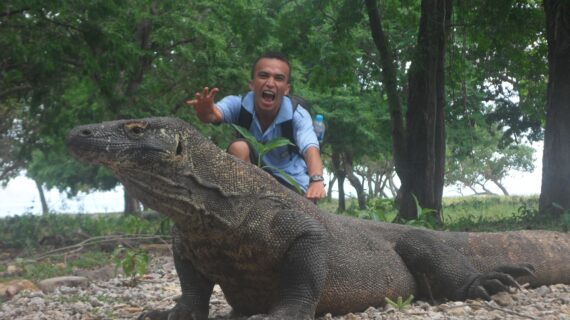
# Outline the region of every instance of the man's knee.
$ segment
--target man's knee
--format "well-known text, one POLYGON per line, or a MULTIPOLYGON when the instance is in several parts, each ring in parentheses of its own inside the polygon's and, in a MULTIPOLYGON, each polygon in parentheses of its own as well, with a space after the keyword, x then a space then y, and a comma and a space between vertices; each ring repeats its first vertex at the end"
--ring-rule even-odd
POLYGON ((228 147, 227 152, 242 160, 247 162, 251 162, 251 156, 250 158, 251 150, 248 144, 248 143, 242 140, 236 140, 231 143, 228 147))

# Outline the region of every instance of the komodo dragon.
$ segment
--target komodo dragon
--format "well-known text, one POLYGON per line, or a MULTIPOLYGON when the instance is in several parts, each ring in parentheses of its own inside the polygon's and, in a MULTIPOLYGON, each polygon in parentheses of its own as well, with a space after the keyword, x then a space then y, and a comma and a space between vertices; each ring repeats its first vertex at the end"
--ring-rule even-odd
POLYGON ((437 232, 401 225, 375 222, 321 212, 314 204, 282 186, 263 170, 241 161, 222 151, 187 123, 175 118, 149 118, 137 120, 122 120, 76 127, 70 132, 67 142, 70 152, 81 162, 104 165, 111 169, 132 195, 149 207, 169 217, 174 223, 173 249, 175 265, 180 281, 182 296, 172 310, 144 312, 139 319, 207 319, 210 299, 214 284, 219 284, 235 316, 252 315, 253 319, 313 319, 316 313, 343 314, 385 304, 385 297, 393 298, 408 296, 455 299, 482 298, 517 285, 513 278, 536 285, 570 282, 570 235, 565 233, 530 231, 485 233, 437 232))

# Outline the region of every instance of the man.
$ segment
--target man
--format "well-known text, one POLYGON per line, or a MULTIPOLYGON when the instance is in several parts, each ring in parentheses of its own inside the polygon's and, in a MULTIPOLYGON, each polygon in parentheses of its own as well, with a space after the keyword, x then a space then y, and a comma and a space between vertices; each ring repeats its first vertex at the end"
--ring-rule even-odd
MULTIPOLYGON (((315 201, 325 196, 322 161, 320 155, 319 144, 313 129, 311 116, 305 109, 299 106, 294 110, 291 100, 288 96, 290 89, 290 64, 282 53, 270 52, 259 57, 253 65, 251 79, 249 83, 250 91, 243 97, 229 96, 214 104, 214 98, 219 89, 214 87, 211 91, 208 87, 195 94, 195 99, 185 102, 194 107, 200 120, 206 123, 238 123, 239 116, 242 106, 253 115, 252 122, 249 131, 260 141, 264 143, 283 135, 283 123, 292 119, 294 142, 298 147, 299 152, 293 152, 286 146, 274 149, 265 155, 262 160, 266 165, 282 170, 296 181, 303 191, 308 199, 315 201)), ((246 141, 239 139, 230 144, 228 152, 240 159, 251 163, 252 149, 246 141)), ((270 169, 270 173, 286 186, 292 188, 279 173, 270 169)))

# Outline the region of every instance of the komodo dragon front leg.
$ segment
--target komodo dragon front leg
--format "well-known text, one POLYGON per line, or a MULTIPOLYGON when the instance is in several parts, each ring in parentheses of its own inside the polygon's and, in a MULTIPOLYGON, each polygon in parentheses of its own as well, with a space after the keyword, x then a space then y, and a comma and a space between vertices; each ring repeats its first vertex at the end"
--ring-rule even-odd
MULTIPOLYGON (((327 275, 327 256, 328 244, 326 231, 321 224, 312 218, 301 215, 295 211, 285 210, 277 212, 271 224, 272 232, 271 240, 289 244, 286 248, 282 257, 275 267, 276 271, 276 292, 267 292, 268 288, 260 287, 253 278, 249 286, 266 295, 276 297, 267 305, 259 305, 260 301, 251 301, 244 289, 233 287, 226 287, 220 284, 233 309, 233 316, 248 316, 253 314, 252 310, 263 310, 268 313, 254 315, 247 319, 257 319, 285 320, 292 319, 307 320, 314 319, 315 312, 327 275)), ((138 319, 143 320, 208 320, 209 300, 215 283, 196 269, 191 261, 183 259, 176 244, 178 238, 175 229, 173 233, 173 246, 175 267, 180 280, 182 295, 178 302, 172 309, 164 311, 151 311, 143 313, 138 319)), ((259 274, 260 279, 265 275, 259 274)), ((239 279, 239 274, 234 275, 239 279)), ((256 240, 263 242, 261 238, 256 240)))
POLYGON ((277 227, 273 229, 275 239, 284 239, 292 234, 296 235, 292 241, 278 267, 278 275, 279 273, 277 300, 271 307, 268 315, 258 315, 252 316, 247 320, 285 320, 290 319, 307 320, 314 319, 316 308, 326 281, 327 273, 327 262, 328 242, 327 233, 322 224, 313 219, 292 210, 282 210, 275 215, 272 225, 277 227), (288 226, 284 228, 279 226, 288 226))
POLYGON ((533 267, 527 264, 517 265, 500 265, 488 272, 480 272, 476 270, 466 256, 432 232, 420 229, 415 229, 407 232, 396 242, 395 249, 413 275, 418 285, 419 295, 423 297, 434 299, 445 298, 453 300, 460 300, 481 298, 489 300, 491 295, 503 291, 508 291, 510 287, 518 287, 519 285, 513 277, 529 276, 534 278, 533 267))
POLYGON ((176 248, 173 244, 173 248, 175 252, 174 259, 175 268, 179 277, 182 294, 175 306, 171 309, 162 311, 154 310, 142 313, 137 320, 208 320, 208 314, 210 297, 213 291, 214 283, 206 278, 196 270, 193 265, 189 260, 185 260, 179 257, 176 253, 176 248))

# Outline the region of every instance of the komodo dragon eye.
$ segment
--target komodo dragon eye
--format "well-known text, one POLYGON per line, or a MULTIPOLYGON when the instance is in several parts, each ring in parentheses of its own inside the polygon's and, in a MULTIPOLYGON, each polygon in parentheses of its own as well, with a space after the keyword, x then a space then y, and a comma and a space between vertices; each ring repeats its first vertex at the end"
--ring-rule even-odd
POLYGON ((133 138, 141 137, 148 125, 148 123, 146 122, 130 122, 125 124, 125 130, 128 136, 132 138, 133 138))

